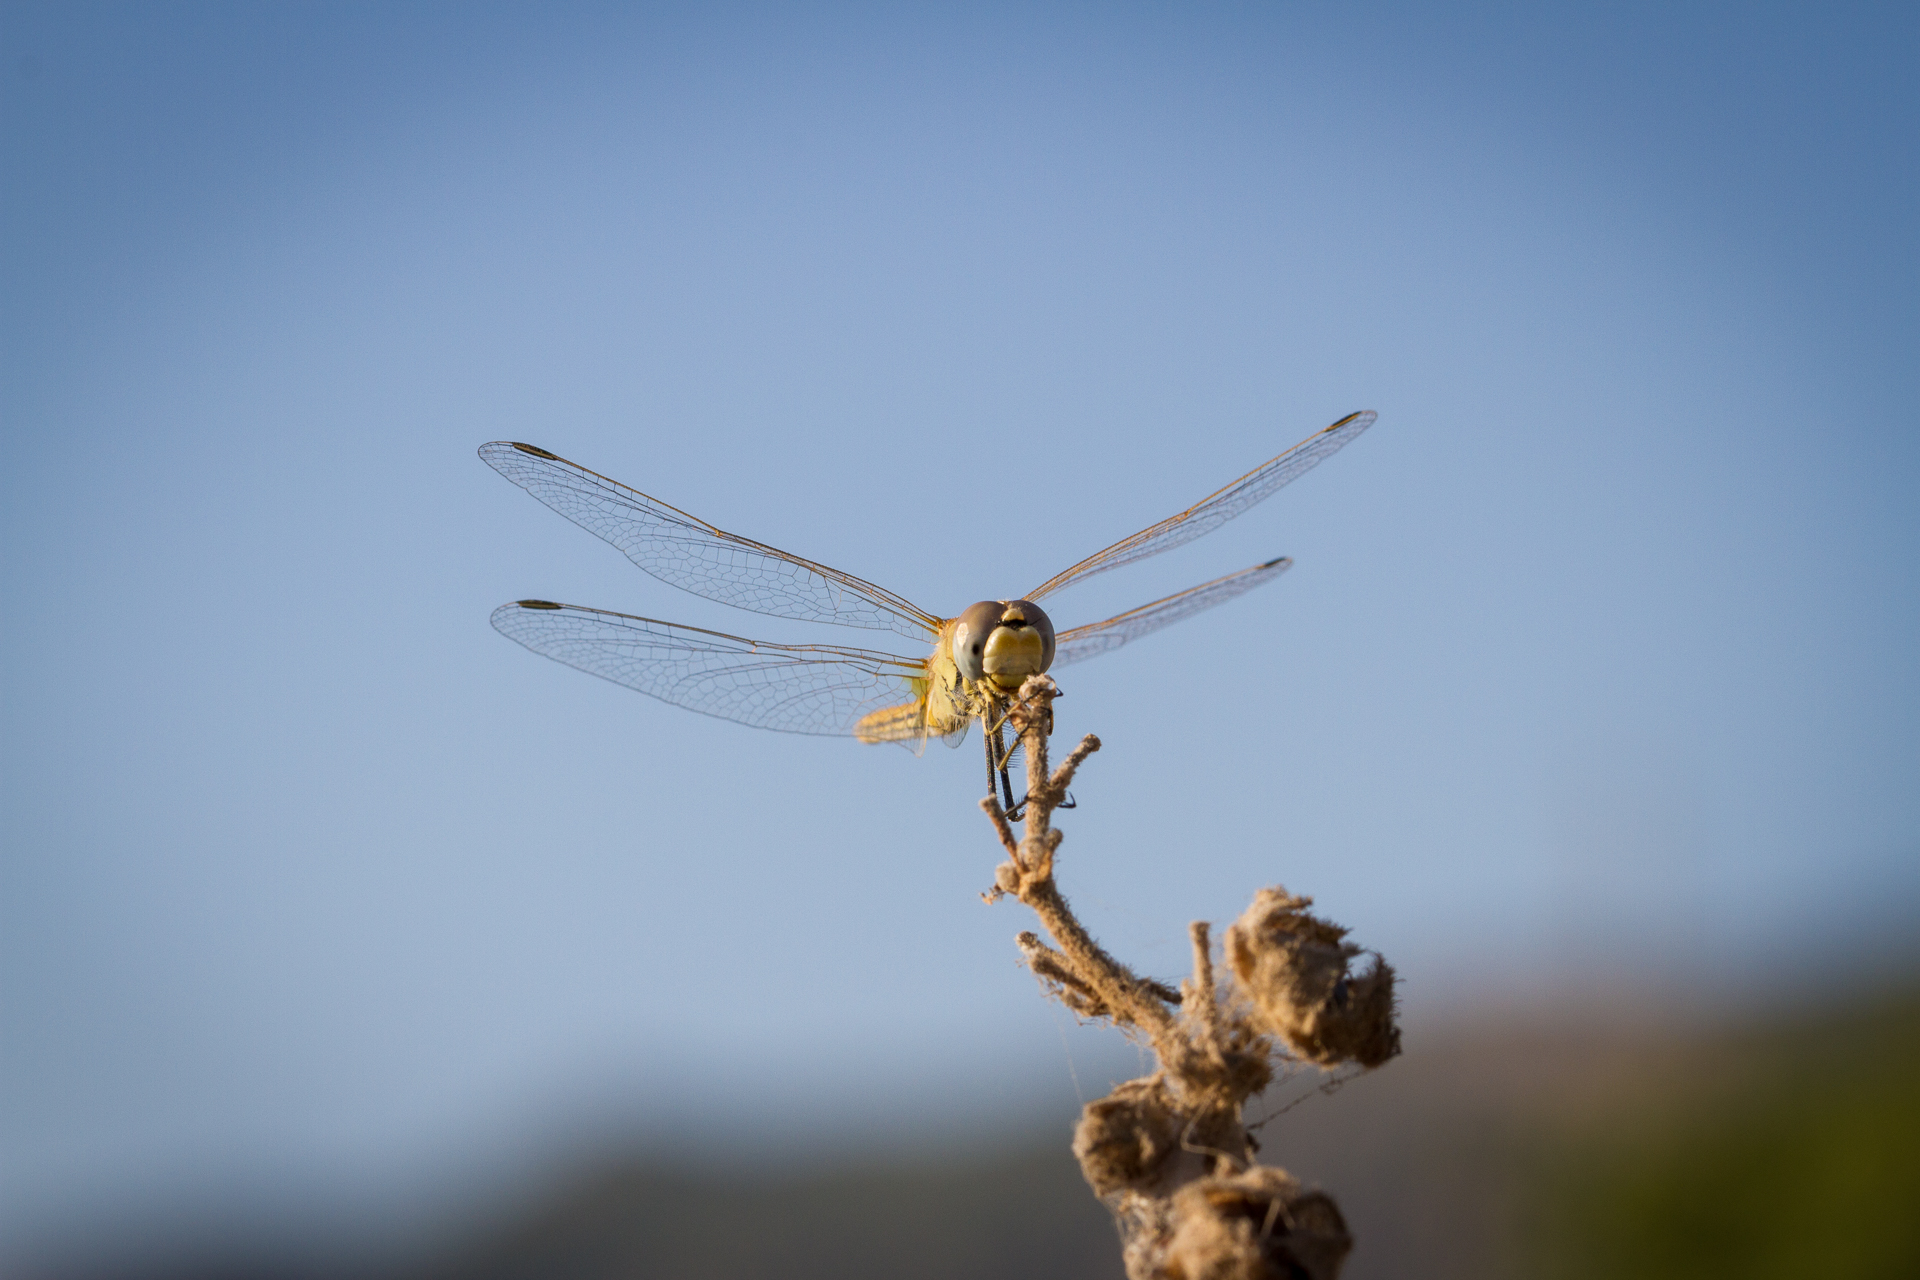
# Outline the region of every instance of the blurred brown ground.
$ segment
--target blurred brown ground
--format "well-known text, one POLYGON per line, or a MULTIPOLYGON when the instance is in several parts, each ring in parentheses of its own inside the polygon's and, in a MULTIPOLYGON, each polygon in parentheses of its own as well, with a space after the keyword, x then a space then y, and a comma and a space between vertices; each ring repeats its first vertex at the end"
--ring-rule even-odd
MULTIPOLYGON (((1267 1109, 1303 1100, 1262 1127, 1263 1157, 1336 1194, 1358 1242, 1346 1274, 1352 1280, 1404 1277, 1920 1276, 1920 1178, 1910 1154, 1920 1142, 1920 988, 1908 987, 1705 1027, 1680 1015, 1616 1010, 1579 1017, 1507 1014, 1409 1034, 1405 1057, 1327 1093, 1316 1076, 1287 1081, 1261 1101, 1267 1109)), ((763 1278, 862 1277, 1119 1278, 1114 1234, 1067 1152, 1065 1114, 1038 1136, 963 1153, 933 1151, 753 1176, 692 1167, 657 1153, 587 1162, 389 1257, 377 1269, 392 1280, 608 1280, 617 1277, 763 1278)), ((121 1280, 198 1277, 247 1280, 370 1274, 364 1253, 352 1266, 254 1244, 242 1257, 209 1248, 91 1266, 35 1268, 31 1275, 121 1280)))

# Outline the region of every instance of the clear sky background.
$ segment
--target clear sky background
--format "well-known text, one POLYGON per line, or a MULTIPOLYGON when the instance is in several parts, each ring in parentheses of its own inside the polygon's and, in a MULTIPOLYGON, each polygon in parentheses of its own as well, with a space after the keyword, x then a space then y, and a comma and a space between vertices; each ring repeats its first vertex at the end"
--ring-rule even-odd
POLYGON ((1048 601, 1068 627, 1281 553, 1298 566, 1254 595, 1061 676, 1060 734, 1103 736, 1065 825, 1063 884, 1105 941, 1152 972, 1179 973, 1189 919, 1230 920, 1269 882, 1304 892, 1403 967, 1409 1016, 1604 987, 1686 999, 1814 976, 1920 917, 1920 270, 1920 19, 1910 5, 1710 5, 706 6, 8 5, 0 10, 0 564, 7 602, 0 770, 0 1241, 143 1195, 314 1182, 392 1189, 564 1132, 858 1131, 1011 1114, 1112 1038, 1063 1026, 1013 961, 1022 910, 979 903, 998 855, 981 815, 978 745, 923 757, 709 721, 535 658, 487 628, 492 606, 534 594, 765 637, 875 644, 877 633, 800 628, 677 593, 498 478, 473 452, 496 437, 535 442, 727 527, 885 584, 937 613, 1021 591, 1360 407, 1381 420, 1342 455, 1213 536, 1048 601))

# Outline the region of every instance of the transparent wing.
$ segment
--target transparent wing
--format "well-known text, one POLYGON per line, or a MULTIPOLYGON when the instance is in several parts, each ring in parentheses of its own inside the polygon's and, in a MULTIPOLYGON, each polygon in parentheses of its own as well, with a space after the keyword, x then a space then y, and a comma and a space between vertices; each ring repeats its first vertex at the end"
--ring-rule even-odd
POLYGON ((923 641, 938 633, 940 620, 876 584, 719 529, 666 504, 534 446, 497 440, 480 447, 480 457, 507 478, 564 516, 620 549, 635 565, 666 582, 708 599, 770 615, 892 631, 923 641))
POLYGON ((1036 601, 1079 579, 1143 559, 1205 535, 1257 503, 1334 453, 1372 424, 1376 416, 1371 410, 1351 414, 1259 467, 1194 506, 1102 550, 1053 577, 1025 597, 1036 601))
POLYGON ((1231 599, 1278 576, 1292 566, 1293 560, 1283 557, 1201 585, 1105 620, 1063 632, 1057 638, 1053 669, 1102 654, 1166 626, 1231 599))
POLYGON ((502 605, 490 616, 494 628, 532 651, 677 706, 753 726, 794 733, 852 736, 861 719, 884 709, 901 723, 868 740, 909 741, 915 736, 903 709, 918 704, 914 682, 925 678, 926 662, 859 648, 773 644, 591 608, 529 600, 502 605))

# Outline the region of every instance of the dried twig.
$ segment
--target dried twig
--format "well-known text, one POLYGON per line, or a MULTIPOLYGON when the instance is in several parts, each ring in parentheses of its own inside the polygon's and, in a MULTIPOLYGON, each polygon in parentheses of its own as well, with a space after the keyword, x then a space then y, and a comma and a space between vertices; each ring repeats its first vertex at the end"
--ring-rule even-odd
POLYGON ((1391 968, 1379 959, 1363 974, 1349 971, 1360 949, 1343 941, 1345 931, 1305 913, 1310 900, 1264 889, 1225 940, 1235 998, 1223 1004, 1207 922, 1192 923, 1193 972, 1180 992, 1136 974, 1099 945, 1076 917, 1054 881, 1054 862, 1063 835, 1050 823, 1077 771, 1101 744, 1088 734, 1051 774, 1047 752, 1057 685, 1042 674, 1026 680, 1007 719, 1025 750, 1028 794, 1019 838, 995 797, 981 801, 1006 855, 987 900, 1014 895, 1037 914, 1053 945, 1028 931, 1017 939, 1024 960, 1051 993, 1081 1018, 1104 1018, 1144 1033, 1158 1059, 1157 1071, 1085 1106, 1073 1146, 1091 1186, 1115 1215, 1131 1280, 1336 1276, 1352 1243, 1335 1202, 1277 1169, 1256 1164, 1241 1107, 1273 1079, 1272 1059, 1295 1054, 1325 1066, 1348 1061, 1370 1069, 1399 1052, 1391 968))

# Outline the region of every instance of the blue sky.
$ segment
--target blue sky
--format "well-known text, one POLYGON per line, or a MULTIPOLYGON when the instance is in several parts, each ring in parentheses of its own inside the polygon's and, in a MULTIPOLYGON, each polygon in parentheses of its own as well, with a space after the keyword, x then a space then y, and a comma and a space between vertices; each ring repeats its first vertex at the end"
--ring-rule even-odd
POLYGON ((1903 6, 1594 6, 823 7, 13 6, 0 13, 0 413, 6 594, 0 914, 6 1233, 156 1188, 270 1176, 398 1179, 566 1126, 849 1125, 949 1104, 963 1118, 1063 1086, 1062 1030, 1013 961, 1019 909, 979 905, 994 862, 973 751, 907 753, 756 732, 684 713, 536 659, 486 627, 494 604, 535 594, 775 639, 874 640, 736 613, 665 587, 496 477, 472 452, 491 438, 528 439, 727 527, 883 583, 937 613, 1021 591, 1359 407, 1381 420, 1345 453, 1216 535, 1048 602, 1072 626, 1280 553, 1299 562, 1278 584, 1062 677, 1061 733, 1102 735, 1067 827, 1063 883, 1103 939, 1154 972, 1179 972, 1188 919, 1229 920, 1268 882, 1305 892, 1404 968, 1409 1016, 1617 981, 1678 996, 1816 971, 1857 937, 1905 929, 1920 898, 1916 313, 1915 16, 1903 6))

